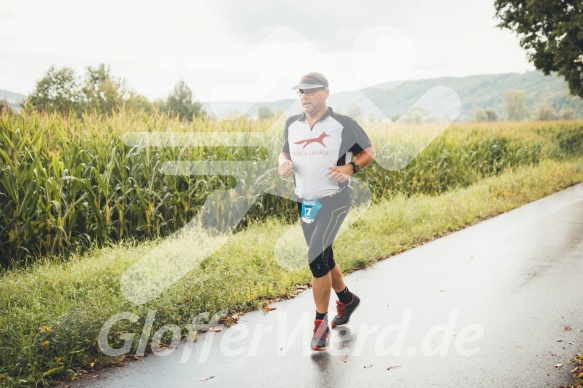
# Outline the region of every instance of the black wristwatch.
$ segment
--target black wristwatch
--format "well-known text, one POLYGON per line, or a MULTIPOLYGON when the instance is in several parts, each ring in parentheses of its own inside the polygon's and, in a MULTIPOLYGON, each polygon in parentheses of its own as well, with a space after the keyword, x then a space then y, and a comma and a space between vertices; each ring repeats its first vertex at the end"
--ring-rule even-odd
POLYGON ((353 167, 353 174, 357 173, 358 172, 360 168, 359 168, 358 164, 357 164, 354 162, 350 162, 349 165, 350 163, 353 167))

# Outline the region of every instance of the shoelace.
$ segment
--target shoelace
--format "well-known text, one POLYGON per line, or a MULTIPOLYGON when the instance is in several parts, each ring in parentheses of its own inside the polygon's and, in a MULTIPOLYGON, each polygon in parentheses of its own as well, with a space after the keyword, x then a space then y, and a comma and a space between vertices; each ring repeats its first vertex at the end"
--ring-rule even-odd
POLYGON ((337 312, 339 317, 343 317, 342 316, 347 305, 341 302, 337 301, 337 312))

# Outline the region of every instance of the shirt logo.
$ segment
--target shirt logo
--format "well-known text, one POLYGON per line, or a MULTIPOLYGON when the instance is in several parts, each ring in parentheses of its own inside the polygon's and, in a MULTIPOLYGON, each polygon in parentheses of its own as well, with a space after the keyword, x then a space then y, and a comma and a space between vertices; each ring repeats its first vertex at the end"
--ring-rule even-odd
POLYGON ((315 143, 320 143, 325 149, 326 147, 323 141, 325 137, 329 137, 331 136, 325 133, 327 132, 323 132, 318 138, 312 139, 307 139, 298 141, 293 144, 304 144, 303 148, 305 148, 308 144, 315 143))

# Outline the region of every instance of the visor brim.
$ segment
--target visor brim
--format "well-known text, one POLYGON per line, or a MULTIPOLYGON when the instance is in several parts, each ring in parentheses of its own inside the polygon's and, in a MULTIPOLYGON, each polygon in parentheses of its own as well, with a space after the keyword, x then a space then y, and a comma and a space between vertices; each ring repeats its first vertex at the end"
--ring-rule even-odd
POLYGON ((324 85, 311 83, 300 83, 291 88, 293 89, 292 90, 306 89, 325 88, 326 88, 324 85))

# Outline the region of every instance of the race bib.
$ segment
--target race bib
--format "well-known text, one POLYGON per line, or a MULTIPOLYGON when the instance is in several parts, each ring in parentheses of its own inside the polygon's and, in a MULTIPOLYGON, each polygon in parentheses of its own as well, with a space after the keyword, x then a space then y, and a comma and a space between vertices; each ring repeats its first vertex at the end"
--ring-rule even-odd
POLYGON ((312 223, 316 217, 319 211, 323 207, 319 200, 303 200, 302 204, 301 215, 302 220, 306 223, 312 223))

